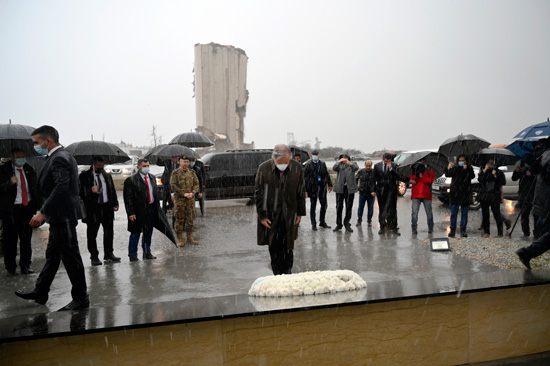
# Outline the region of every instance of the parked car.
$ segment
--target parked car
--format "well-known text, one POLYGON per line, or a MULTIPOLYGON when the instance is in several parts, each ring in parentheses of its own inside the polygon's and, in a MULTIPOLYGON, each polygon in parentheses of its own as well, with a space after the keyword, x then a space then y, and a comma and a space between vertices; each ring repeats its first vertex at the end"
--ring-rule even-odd
MULTIPOLYGON (((503 166, 499 167, 499 170, 503 171, 506 179, 506 184, 503 188, 503 195, 505 199, 512 200, 518 200, 518 195, 519 181, 512 181, 511 177, 515 168, 513 164, 512 166, 503 166)), ((444 176, 437 178, 432 186, 433 190, 432 191, 433 195, 437 197, 442 203, 447 204, 449 203, 449 197, 451 178, 444 176)), ((474 171, 476 175, 471 181, 473 194, 472 195, 472 200, 469 208, 475 210, 480 209, 481 205, 477 200, 477 193, 479 186, 478 178, 477 176, 480 168, 473 166, 474 171)))
POLYGON ((140 157, 134 156, 130 156, 130 159, 123 163, 111 164, 105 166, 105 171, 111 174, 113 178, 120 177, 124 177, 124 178, 128 177, 137 172, 137 163, 140 157))

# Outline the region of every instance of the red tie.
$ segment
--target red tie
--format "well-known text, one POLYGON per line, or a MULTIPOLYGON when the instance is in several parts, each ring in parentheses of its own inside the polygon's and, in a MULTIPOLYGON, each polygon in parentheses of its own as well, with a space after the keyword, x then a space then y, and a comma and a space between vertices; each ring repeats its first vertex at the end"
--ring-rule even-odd
POLYGON ((147 188, 148 203, 151 204, 151 198, 150 194, 149 185, 148 181, 147 176, 144 176, 145 181, 147 188))
POLYGON ((21 184, 22 200, 22 204, 25 206, 29 205, 28 204, 28 196, 25 178, 23 174, 22 169, 17 169, 19 172, 20 180, 21 184))

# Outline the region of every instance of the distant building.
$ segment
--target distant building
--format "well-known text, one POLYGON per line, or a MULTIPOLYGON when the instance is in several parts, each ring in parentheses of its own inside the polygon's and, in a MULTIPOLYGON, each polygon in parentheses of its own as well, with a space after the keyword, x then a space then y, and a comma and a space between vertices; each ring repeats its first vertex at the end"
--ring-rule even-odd
POLYGON ((248 99, 248 91, 246 87, 248 58, 244 50, 231 46, 227 46, 214 43, 208 44, 196 44, 195 49, 194 86, 196 102, 196 119, 197 131, 203 133, 215 142, 215 150, 251 148, 253 144, 244 144, 244 138, 245 131, 244 124, 244 118, 246 114, 246 106, 248 99))

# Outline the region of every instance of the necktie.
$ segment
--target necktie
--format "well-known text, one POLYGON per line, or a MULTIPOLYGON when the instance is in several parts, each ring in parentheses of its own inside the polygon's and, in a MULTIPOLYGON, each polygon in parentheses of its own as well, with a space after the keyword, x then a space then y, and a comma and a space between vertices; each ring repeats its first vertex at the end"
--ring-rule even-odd
POLYGON ((148 180, 147 178, 149 177, 146 176, 144 177, 147 188, 148 203, 151 204, 151 199, 148 180))
POLYGON ((23 174, 22 169, 17 169, 19 172, 19 177, 21 184, 22 200, 22 204, 25 206, 29 205, 28 204, 28 196, 25 178, 23 174))
POLYGON ((99 203, 104 203, 104 199, 102 187, 102 182, 99 174, 97 174, 98 188, 99 197, 98 200, 99 203))

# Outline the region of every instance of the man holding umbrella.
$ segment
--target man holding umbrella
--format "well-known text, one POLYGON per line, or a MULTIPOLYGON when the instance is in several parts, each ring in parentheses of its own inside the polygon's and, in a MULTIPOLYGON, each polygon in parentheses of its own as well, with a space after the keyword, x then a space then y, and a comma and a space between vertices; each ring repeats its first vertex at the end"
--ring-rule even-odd
POLYGON ((83 200, 86 216, 83 220, 87 225, 87 244, 91 257, 91 262, 94 266, 102 264, 99 255, 96 238, 100 225, 103 226, 104 261, 120 262, 120 258, 115 256, 113 252, 113 245, 114 231, 113 226, 114 212, 118 211, 119 205, 115 188, 111 175, 104 170, 104 158, 97 156, 92 158, 92 164, 90 169, 83 172, 79 175, 80 189, 80 196, 83 200))
POLYGON ((420 163, 415 164, 409 180, 412 185, 411 200, 412 198, 412 213, 411 218, 412 234, 418 234, 417 230, 418 214, 421 202, 423 204, 427 216, 428 232, 432 234, 434 225, 432 206, 432 184, 435 179, 435 175, 434 170, 427 165, 427 161, 424 157, 420 163))
POLYGON ((3 223, 3 243, 5 267, 9 275, 16 275, 17 242, 19 237, 20 245, 20 255, 19 264, 22 274, 31 274, 35 272, 30 268, 32 253, 31 244, 32 230, 29 224, 30 220, 42 203, 42 198, 38 191, 37 175, 33 167, 26 163, 26 156, 23 150, 17 147, 12 149, 11 160, 0 167, 0 219, 3 223))

